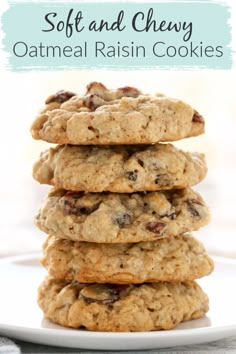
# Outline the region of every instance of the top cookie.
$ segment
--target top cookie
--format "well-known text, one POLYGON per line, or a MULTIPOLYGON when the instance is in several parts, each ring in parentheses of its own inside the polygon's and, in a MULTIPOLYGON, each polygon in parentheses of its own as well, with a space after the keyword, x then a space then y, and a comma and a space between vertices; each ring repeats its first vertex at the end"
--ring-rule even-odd
POLYGON ((87 86, 87 91, 84 96, 80 96, 68 91, 60 91, 55 94, 50 96, 46 101, 46 106, 36 119, 31 128, 32 138, 44 140, 48 142, 62 144, 82 145, 117 144, 151 144, 159 142, 174 141, 184 138, 199 135, 204 133, 204 120, 202 116, 189 105, 182 101, 159 95, 154 96, 145 94, 134 88, 126 86, 115 90, 109 90, 102 83, 93 82, 87 86))

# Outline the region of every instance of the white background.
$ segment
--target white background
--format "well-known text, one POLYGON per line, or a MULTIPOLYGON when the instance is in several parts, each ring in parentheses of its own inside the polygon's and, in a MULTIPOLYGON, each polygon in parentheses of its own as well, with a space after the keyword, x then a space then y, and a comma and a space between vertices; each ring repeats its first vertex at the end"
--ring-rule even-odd
MULTIPOLYGON (((47 148, 48 144, 33 140, 29 132, 30 125, 48 95, 62 89, 69 90, 83 94, 86 86, 90 81, 101 81, 108 87, 135 86, 145 92, 162 92, 168 95, 185 100, 193 106, 206 118, 206 134, 200 137, 187 139, 176 144, 188 150, 206 152, 209 169, 208 177, 195 188, 203 194, 212 211, 212 223, 194 234, 203 241, 211 253, 224 255, 236 258, 236 157, 236 67, 228 71, 203 70, 197 71, 89 71, 76 71, 13 73, 6 70, 6 58, 2 50, 0 54, 0 113, 1 117, 0 164, 0 255, 5 255, 28 252, 39 249, 44 239, 44 235, 34 227, 33 218, 48 188, 37 183, 31 178, 31 168, 34 161, 38 158, 40 151, 47 148)), ((6 7, 6 1, 0 1, 0 14, 6 7)), ((235 24, 233 30, 233 41, 235 45, 235 24)), ((233 6, 234 1, 225 1, 233 6)))

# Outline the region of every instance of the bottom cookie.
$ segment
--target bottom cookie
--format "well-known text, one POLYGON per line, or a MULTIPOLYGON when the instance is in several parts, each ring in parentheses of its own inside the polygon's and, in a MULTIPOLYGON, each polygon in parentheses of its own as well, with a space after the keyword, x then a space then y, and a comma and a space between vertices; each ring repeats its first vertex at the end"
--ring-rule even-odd
POLYGON ((75 281, 69 282, 61 280, 57 280, 51 277, 47 277, 40 286, 38 292, 38 303, 47 318, 54 322, 63 326, 75 328, 85 328, 89 330, 96 331, 129 332, 148 331, 174 328, 181 322, 190 320, 202 317, 208 310, 209 301, 207 296, 196 282, 171 283, 163 282, 135 285, 94 284, 90 285, 81 284, 75 281))

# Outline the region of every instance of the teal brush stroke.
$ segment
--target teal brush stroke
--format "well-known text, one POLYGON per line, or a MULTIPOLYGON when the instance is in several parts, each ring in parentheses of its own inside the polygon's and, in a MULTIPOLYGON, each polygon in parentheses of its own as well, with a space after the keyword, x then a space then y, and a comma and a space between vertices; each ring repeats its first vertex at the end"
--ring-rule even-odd
POLYGON ((11 1, 9 9, 2 15, 2 27, 5 34, 3 41, 4 50, 9 54, 7 69, 18 72, 46 70, 78 70, 91 69, 134 70, 141 69, 186 70, 209 69, 231 69, 233 61, 233 53, 231 45, 230 8, 222 1, 197 0, 199 1, 183 2, 137 3, 87 3, 69 2, 65 3, 31 2, 17 2, 11 1), (151 7, 155 8, 156 19, 181 20, 189 21, 190 17, 194 24, 191 41, 196 45, 201 42, 206 46, 218 47, 220 44, 223 48, 224 56, 220 58, 214 57, 192 58, 188 56, 184 58, 178 57, 172 58, 168 57, 156 58, 151 49, 154 42, 161 41, 176 46, 189 46, 189 42, 183 42, 181 33, 165 32, 136 33, 129 27, 134 13, 141 10, 146 11, 151 7), (61 13, 60 17, 65 19, 68 10, 73 7, 82 11, 85 19, 83 24, 87 25, 91 20, 101 18, 104 13, 104 19, 116 19, 116 15, 121 9, 125 10, 127 30, 120 32, 95 33, 87 31, 76 33, 70 38, 66 38, 63 32, 42 32, 41 28, 45 28, 44 13, 56 11, 61 13), (46 46, 55 45, 73 47, 87 43, 87 57, 77 58, 58 57, 54 58, 40 57, 34 58, 27 56, 20 58, 13 54, 13 47, 15 43, 23 40, 29 46, 38 46, 41 41, 46 46), (133 41, 136 45, 145 47, 145 57, 115 58, 105 58, 101 55, 97 59, 94 55, 94 44, 97 40, 114 46, 118 41, 125 45, 129 45, 133 41), (33 28, 29 26, 33 23, 33 28))

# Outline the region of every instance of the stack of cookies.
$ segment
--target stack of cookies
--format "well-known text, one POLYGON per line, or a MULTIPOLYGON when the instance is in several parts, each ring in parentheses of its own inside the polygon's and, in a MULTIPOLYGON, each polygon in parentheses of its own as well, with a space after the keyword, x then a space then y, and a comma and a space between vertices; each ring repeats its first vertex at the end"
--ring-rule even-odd
POLYGON ((33 170, 33 177, 41 183, 54 186, 36 217, 36 225, 49 235, 43 247, 44 256, 42 262, 49 274, 39 287, 38 302, 46 317, 63 326, 99 331, 147 331, 173 328, 180 322, 202 317, 208 310, 208 297, 194 280, 213 272, 213 262, 206 252, 202 244, 189 233, 209 223, 209 211, 202 197, 190 188, 205 177, 207 169, 203 154, 183 152, 167 142, 202 134, 204 130, 204 121, 202 116, 186 103, 160 95, 154 96, 143 94, 133 87, 125 87, 110 91, 101 83, 92 82, 83 97, 70 92, 60 91, 46 100, 46 106, 32 125, 32 136, 58 145, 42 153, 33 170))

